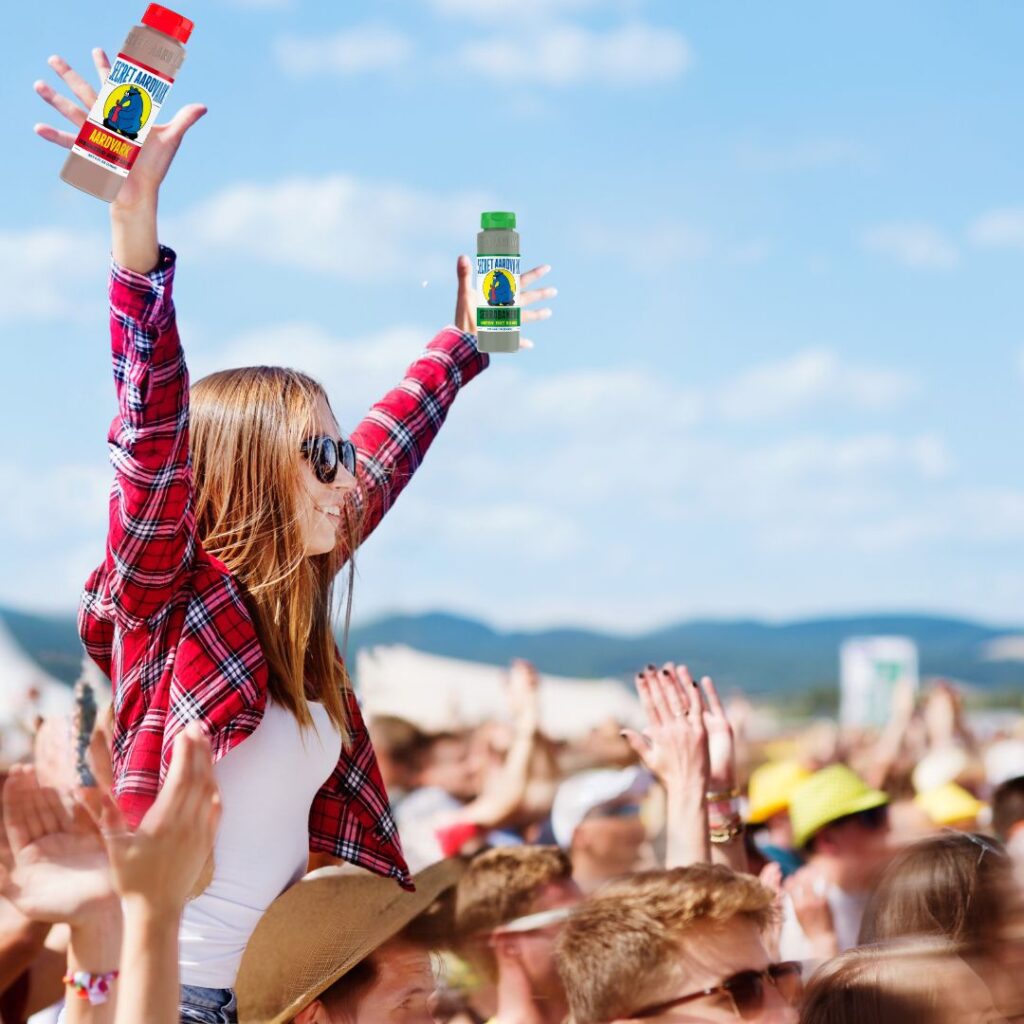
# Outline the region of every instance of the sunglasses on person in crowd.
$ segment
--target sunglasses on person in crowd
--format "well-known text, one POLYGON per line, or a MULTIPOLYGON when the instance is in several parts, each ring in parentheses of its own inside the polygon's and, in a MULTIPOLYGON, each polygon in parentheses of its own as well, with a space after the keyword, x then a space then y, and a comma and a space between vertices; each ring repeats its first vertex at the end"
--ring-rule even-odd
POLYGON ((631 1012, 628 1017, 637 1019, 655 1017, 671 1009, 699 999, 721 994, 727 995, 731 1001, 735 1013, 742 1020, 755 1020, 764 1010, 766 987, 769 983, 776 988, 784 1001, 790 1005, 796 1005, 802 996, 803 986, 801 975, 802 966, 798 961, 771 964, 764 971, 748 970, 739 972, 728 978, 719 985, 631 1012))
POLYGON ((333 438, 328 436, 319 436, 308 439, 301 444, 301 454, 309 460, 317 478, 322 483, 329 484, 335 481, 340 464, 353 476, 356 472, 356 448, 350 440, 333 438))

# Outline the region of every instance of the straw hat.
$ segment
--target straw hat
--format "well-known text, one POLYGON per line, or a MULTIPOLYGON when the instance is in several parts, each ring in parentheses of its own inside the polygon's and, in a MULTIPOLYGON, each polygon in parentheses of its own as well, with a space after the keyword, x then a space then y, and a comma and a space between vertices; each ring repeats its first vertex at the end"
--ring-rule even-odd
POLYGON ((834 764, 818 771, 794 789, 790 801, 790 814, 794 837, 794 846, 801 848, 821 829, 838 819, 888 804, 888 797, 885 793, 871 788, 854 772, 844 764, 834 764))
POLYGON ((279 896, 263 915, 248 944, 242 960, 236 984, 240 1024, 284 1024, 428 908, 441 894, 455 886, 464 868, 460 862, 449 860, 434 864, 414 876, 416 892, 402 891, 394 880, 341 867, 324 868, 309 875, 279 896))
POLYGON ((777 814, 786 811, 789 806, 791 796, 796 787, 810 777, 811 773, 803 764, 794 760, 770 762, 759 767, 751 773, 748 790, 749 796, 748 823, 753 824, 760 824, 777 814))

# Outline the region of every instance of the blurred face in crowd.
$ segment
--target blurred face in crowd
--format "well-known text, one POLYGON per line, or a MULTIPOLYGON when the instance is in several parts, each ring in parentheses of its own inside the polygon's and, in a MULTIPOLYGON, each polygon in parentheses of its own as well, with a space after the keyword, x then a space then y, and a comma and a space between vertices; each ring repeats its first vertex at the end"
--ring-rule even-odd
POLYGON ((577 828, 573 839, 571 855, 578 876, 592 881, 616 878, 629 873, 655 866, 654 853, 641 818, 639 805, 624 800, 602 806, 591 811, 577 828))
POLYGON ((797 1012, 793 1004, 799 992, 800 983, 794 971, 777 984, 763 978, 759 981, 746 972, 765 972, 771 962, 757 927, 741 916, 721 924, 699 924, 689 929, 680 952, 678 978, 672 989, 657 994, 631 1012, 631 1016, 619 1018, 613 1024, 648 1021, 652 1024, 735 1024, 740 1019, 757 1024, 796 1024, 797 1012), (691 999, 685 998, 713 988, 714 993, 691 999))
POLYGON ((456 799, 471 800, 479 793, 481 768, 478 754, 469 735, 446 735, 436 739, 423 756, 416 781, 419 786, 438 786, 456 799))
POLYGON ((841 819, 827 826, 819 832, 814 841, 812 856, 819 859, 826 858, 833 861, 837 870, 835 880, 842 888, 853 890, 870 888, 890 856, 888 808, 880 807, 841 819))
MULTIPOLYGON (((535 930, 504 936, 497 941, 508 944, 512 953, 520 963, 535 997, 544 998, 562 998, 562 983, 558 973, 554 947, 564 922, 558 922, 535 930)), ((529 915, 574 906, 581 900, 581 892, 572 879, 549 883, 541 891, 529 910, 529 915)))
POLYGON ((432 1008, 434 1001, 435 984, 428 953, 421 948, 398 940, 392 940, 379 948, 373 955, 374 976, 372 982, 365 988, 335 999, 328 993, 302 1011, 294 1020, 294 1024, 435 1024, 432 1008))

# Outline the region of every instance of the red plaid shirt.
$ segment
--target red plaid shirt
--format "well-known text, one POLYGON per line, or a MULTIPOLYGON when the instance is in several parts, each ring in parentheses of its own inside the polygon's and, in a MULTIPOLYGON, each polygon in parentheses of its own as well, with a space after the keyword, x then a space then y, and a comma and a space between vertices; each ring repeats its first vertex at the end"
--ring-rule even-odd
MULTIPOLYGON (((113 265, 110 288, 113 365, 119 409, 107 439, 116 477, 110 499, 106 558, 86 583, 79 614, 79 631, 88 653, 113 680, 115 719, 113 760, 117 797, 131 824, 136 825, 155 798, 168 769, 174 736, 191 720, 202 722, 217 760, 252 733, 260 723, 267 697, 267 666, 238 582, 217 559, 204 551, 195 530, 189 445, 188 376, 171 298, 175 256, 163 247, 159 266, 146 276, 113 265)), ((374 529, 418 467, 461 387, 488 365, 471 336, 449 327, 436 336, 402 382, 377 403, 352 433, 367 498, 365 537, 374 529)), ((313 802, 309 820, 310 849, 339 857, 409 885, 408 871, 370 740, 355 697, 348 695, 352 741, 313 802)))

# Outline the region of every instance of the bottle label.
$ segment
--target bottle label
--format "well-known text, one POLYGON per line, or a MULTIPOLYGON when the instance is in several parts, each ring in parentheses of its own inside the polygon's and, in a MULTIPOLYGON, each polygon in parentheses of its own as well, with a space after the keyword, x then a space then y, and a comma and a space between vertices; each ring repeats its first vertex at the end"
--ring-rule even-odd
POLYGON ((122 54, 118 55, 109 75, 72 148, 73 152, 123 177, 127 177, 173 82, 170 78, 122 54))
POLYGON ((520 272, 520 256, 513 254, 477 255, 477 303, 476 322, 477 328, 495 332, 511 332, 519 329, 521 310, 519 304, 520 272))

